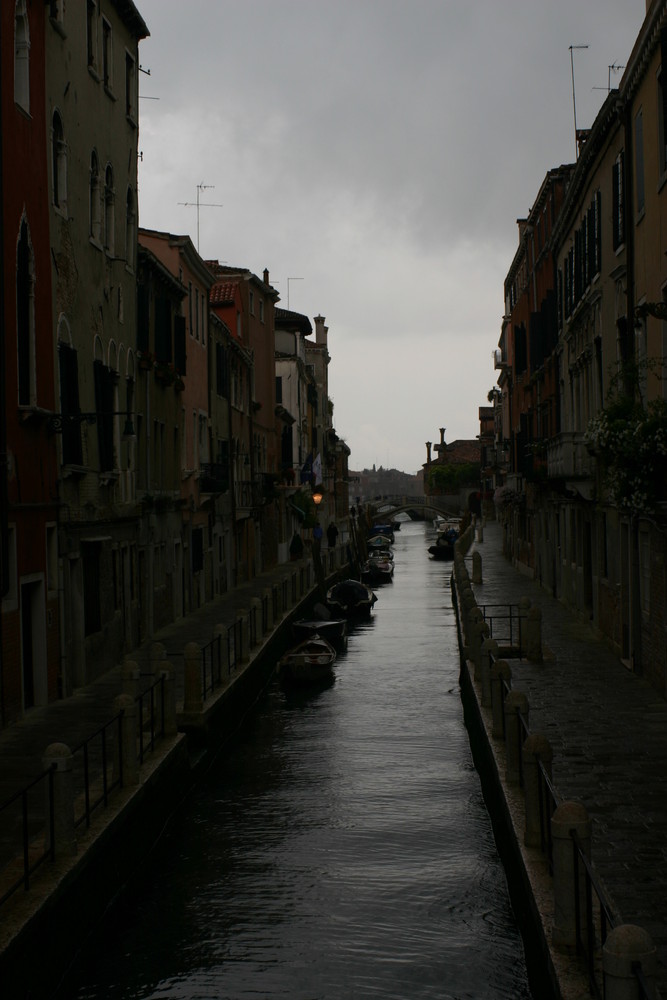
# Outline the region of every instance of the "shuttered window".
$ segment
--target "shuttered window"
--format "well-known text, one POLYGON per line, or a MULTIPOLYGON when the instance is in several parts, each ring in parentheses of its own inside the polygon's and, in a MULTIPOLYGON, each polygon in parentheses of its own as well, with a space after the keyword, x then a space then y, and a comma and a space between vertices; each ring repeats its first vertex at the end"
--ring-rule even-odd
POLYGON ((83 464, 80 421, 76 418, 80 414, 77 352, 68 344, 60 341, 58 348, 60 395, 60 406, 62 417, 62 436, 63 464, 79 465, 83 464))

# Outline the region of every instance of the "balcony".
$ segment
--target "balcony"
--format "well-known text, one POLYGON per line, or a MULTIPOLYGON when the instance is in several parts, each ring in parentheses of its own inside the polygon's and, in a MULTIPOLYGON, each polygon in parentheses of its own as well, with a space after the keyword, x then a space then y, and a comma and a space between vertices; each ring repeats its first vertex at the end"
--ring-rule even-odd
POLYGON ((547 442, 547 461, 549 478, 589 479, 594 475, 594 461, 591 457, 585 445, 583 432, 570 431, 561 433, 547 442))
POLYGON ((226 492, 229 488, 229 470, 227 464, 211 463, 201 463, 200 470, 199 486, 202 493, 221 493, 226 492))

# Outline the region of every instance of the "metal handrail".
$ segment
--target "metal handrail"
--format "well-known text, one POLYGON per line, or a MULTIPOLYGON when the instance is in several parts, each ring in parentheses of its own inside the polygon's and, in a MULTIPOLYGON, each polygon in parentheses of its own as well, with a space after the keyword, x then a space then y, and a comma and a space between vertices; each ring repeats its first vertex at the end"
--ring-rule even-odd
POLYGON ((489 627, 489 637, 499 642, 506 642, 509 646, 517 648, 521 658, 523 645, 523 636, 522 617, 517 604, 509 604, 505 605, 480 605, 484 621, 489 627), (508 634, 503 633, 499 639, 498 628, 498 622, 509 622, 508 634), (495 609, 500 609, 502 611, 494 613, 495 609))
POLYGON ((81 754, 83 761, 83 812, 74 819, 75 828, 84 822, 89 828, 91 814, 101 805, 107 806, 109 793, 117 787, 122 787, 122 767, 118 767, 118 776, 114 779, 109 767, 109 757, 107 743, 107 733, 112 727, 117 726, 117 740, 118 754, 122 754, 121 723, 123 715, 122 711, 100 727, 72 750, 72 757, 81 754), (101 790, 93 799, 92 794, 93 785, 90 772, 90 749, 93 743, 98 737, 100 738, 101 754, 101 790))
MULTIPOLYGON (((54 787, 55 763, 0 805, 0 813, 6 811, 18 800, 21 804, 21 817, 22 871, 11 881, 0 896, 0 907, 22 886, 27 893, 30 886, 30 878, 46 859, 55 861, 55 832, 54 787), (48 838, 45 838, 43 849, 36 851, 34 846, 36 835, 31 837, 29 828, 28 799, 29 792, 44 781, 48 781, 47 801, 48 805, 48 838)), ((41 826, 38 834, 44 830, 41 826)))

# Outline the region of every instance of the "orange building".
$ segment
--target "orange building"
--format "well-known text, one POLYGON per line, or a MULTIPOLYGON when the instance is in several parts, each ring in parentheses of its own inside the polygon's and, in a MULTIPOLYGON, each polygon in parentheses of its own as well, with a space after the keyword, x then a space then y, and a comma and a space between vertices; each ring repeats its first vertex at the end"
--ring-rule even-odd
POLYGON ((57 523, 58 475, 55 441, 47 422, 55 410, 54 369, 49 228, 47 130, 45 104, 45 32, 48 28, 43 5, 23 2, 1 4, 1 168, 2 232, 0 270, 3 311, 0 321, 0 357, 2 365, 0 396, 0 533, 2 596, 0 659, 0 725, 16 720, 26 709, 52 701, 59 693, 60 665, 57 523))

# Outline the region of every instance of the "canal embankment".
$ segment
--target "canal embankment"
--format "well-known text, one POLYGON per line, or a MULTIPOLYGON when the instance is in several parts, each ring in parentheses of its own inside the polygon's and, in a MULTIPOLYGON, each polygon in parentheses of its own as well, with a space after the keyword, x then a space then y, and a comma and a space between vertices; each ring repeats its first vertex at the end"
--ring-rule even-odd
POLYGON ((0 991, 14 1000, 50 998, 90 932, 146 860, 169 819, 190 792, 198 778, 235 734, 271 679, 278 656, 289 639, 291 622, 322 598, 322 587, 345 572, 346 551, 339 546, 322 552, 320 566, 310 557, 274 569, 160 631, 116 668, 67 700, 42 708, 0 735, 0 782, 6 802, 8 789, 29 785, 39 773, 48 777, 16 803, 20 819, 2 824, 0 896, 17 886, 0 907, 0 991))
POLYGON ((453 592, 459 611, 461 654, 461 691, 472 745, 518 917, 523 926, 528 960, 536 956, 546 975, 554 997, 571 1000, 604 995, 627 1000, 665 995, 667 931, 664 910, 667 869, 664 836, 667 808, 663 791, 667 753, 667 705, 642 678, 627 671, 589 626, 504 559, 499 524, 472 526, 460 541, 453 567, 453 592))

